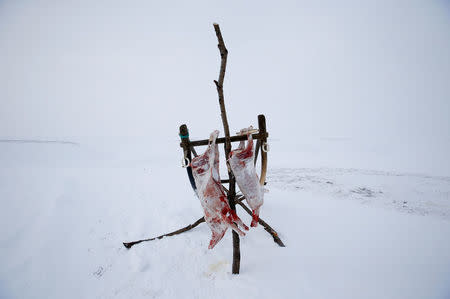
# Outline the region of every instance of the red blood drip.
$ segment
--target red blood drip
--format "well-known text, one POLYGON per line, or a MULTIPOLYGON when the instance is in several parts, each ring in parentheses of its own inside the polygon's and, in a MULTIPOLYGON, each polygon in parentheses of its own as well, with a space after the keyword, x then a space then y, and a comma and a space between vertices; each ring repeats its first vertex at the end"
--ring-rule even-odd
POLYGON ((259 215, 255 214, 255 213, 253 210, 252 217, 251 227, 256 227, 258 224, 259 219, 259 215))

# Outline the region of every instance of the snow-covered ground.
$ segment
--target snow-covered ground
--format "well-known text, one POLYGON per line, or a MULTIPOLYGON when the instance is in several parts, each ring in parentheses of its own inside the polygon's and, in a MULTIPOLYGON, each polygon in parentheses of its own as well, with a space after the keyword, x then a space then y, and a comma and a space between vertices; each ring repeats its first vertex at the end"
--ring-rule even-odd
MULTIPOLYGON (((241 275, 231 275, 231 232, 212 250, 207 249, 210 233, 205 223, 184 234, 137 245, 127 251, 121 242, 156 236, 192 223, 202 215, 200 204, 190 188, 185 171, 180 166, 180 151, 176 137, 160 145, 168 151, 152 150, 152 143, 140 141, 102 143, 102 147, 87 143, 71 144, 39 143, 0 143, 0 197, 2 201, 0 220, 2 231, 0 242, 0 298, 9 298, 249 298, 447 298, 450 294, 450 178, 358 169, 332 168, 283 168, 270 159, 266 201, 261 216, 276 229, 287 247, 279 248, 261 227, 251 230, 241 241, 241 275)), ((238 212, 245 222, 250 223, 250 217, 238 208, 238 212)))
MULTIPOLYGON (((110 0, 106 1, 0 0, 0 298, 303 298, 450 299, 450 33, 450 4, 441 0, 346 0, 172 1, 110 0), (261 217, 276 229, 287 247, 280 249, 260 226, 241 239, 241 274, 231 275, 232 252, 230 231, 213 250, 206 249, 211 235, 205 223, 181 235, 139 244, 127 251, 121 243, 155 236, 186 226, 202 216, 202 210, 182 168, 177 127, 185 122, 190 129, 191 139, 203 139, 216 129, 222 130, 215 84, 220 60, 212 22, 219 22, 229 52, 224 91, 231 133, 256 123, 257 114, 265 113, 270 137, 267 186, 261 217)), ((238 206, 238 213, 247 224, 251 220, 238 206)), ((222 155, 222 177, 225 171, 222 155)))

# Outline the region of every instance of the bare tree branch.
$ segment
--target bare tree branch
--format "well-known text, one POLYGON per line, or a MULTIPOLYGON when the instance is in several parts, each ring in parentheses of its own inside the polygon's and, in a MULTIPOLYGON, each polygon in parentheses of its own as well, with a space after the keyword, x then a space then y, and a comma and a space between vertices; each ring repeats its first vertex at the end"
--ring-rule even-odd
MULTIPOLYGON (((219 25, 216 23, 213 24, 218 41, 218 46, 221 58, 221 63, 218 81, 214 80, 218 94, 221 113, 225 136, 225 143, 224 148, 226 161, 229 156, 231 149, 230 132, 227 117, 224 101, 223 86, 226 68, 228 52, 225 45, 219 25)), ((234 231, 232 232, 233 242, 233 255, 232 274, 239 274, 240 264, 240 244, 239 235, 234 231)), ((230 180, 229 185, 228 201, 231 209, 235 211, 235 178, 227 161, 229 180, 230 180)))
MULTIPOLYGON (((130 242, 124 242, 123 244, 126 248, 130 248, 134 245, 138 244, 142 242, 151 241, 164 238, 162 237, 177 235, 190 230, 202 223, 205 222, 204 217, 200 217, 196 222, 173 232, 168 233, 155 237, 141 240, 130 242)), ((278 244, 281 247, 285 247, 284 243, 282 242, 277 233, 270 225, 263 220, 264 219, 259 218, 258 223, 262 225, 267 232, 273 237, 274 242, 278 244)), ((236 203, 239 204, 251 217, 252 213, 251 210, 247 207, 243 201, 245 198, 243 195, 236 198, 236 203)))
MULTIPOLYGON (((283 243, 279 237, 277 232, 268 224, 263 220, 264 219, 259 218, 258 223, 262 225, 267 232, 273 237, 273 241, 279 245, 281 247, 285 247, 284 243, 283 243)), ((237 198, 236 203, 240 205, 249 215, 252 215, 252 211, 247 207, 243 201, 244 197, 245 196, 240 196, 242 197, 237 198)))
POLYGON ((138 244, 142 242, 150 241, 158 239, 162 239, 163 237, 176 235, 190 230, 194 228, 205 221, 204 217, 200 218, 195 222, 194 223, 182 228, 172 232, 156 237, 126 243, 125 241, 123 244, 127 249, 131 248, 132 246, 138 244))

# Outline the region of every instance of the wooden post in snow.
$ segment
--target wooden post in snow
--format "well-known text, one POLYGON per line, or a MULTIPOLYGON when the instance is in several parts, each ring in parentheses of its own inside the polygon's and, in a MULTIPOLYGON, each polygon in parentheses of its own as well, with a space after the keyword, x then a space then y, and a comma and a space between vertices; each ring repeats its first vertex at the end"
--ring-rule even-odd
MULTIPOLYGON (((230 134, 226 111, 224 102, 223 85, 225 75, 228 51, 224 43, 219 24, 215 23, 213 24, 218 41, 218 46, 221 58, 221 62, 219 75, 219 79, 214 81, 218 94, 222 120, 225 136, 225 142, 224 147, 226 159, 228 159, 231 148, 230 134)), ((233 253, 232 274, 239 274, 240 264, 240 242, 239 235, 234 231, 232 231, 233 245, 233 253)), ((235 211, 235 199, 236 191, 235 178, 227 161, 229 181, 229 190, 227 198, 231 209, 235 211)))

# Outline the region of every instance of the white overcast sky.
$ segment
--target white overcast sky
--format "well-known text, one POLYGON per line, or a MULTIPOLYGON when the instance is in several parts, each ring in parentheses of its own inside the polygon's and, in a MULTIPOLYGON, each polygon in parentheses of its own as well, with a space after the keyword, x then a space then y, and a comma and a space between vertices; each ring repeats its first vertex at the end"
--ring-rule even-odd
POLYGON ((403 138, 435 138, 450 141, 450 5, 448 1, 415 0, 401 1, 95 1, 40 1, 2 0, 0 4, 0 138, 72 138, 106 136, 175 136, 180 123, 187 123, 199 136, 221 127, 216 91, 212 80, 218 76, 219 58, 212 22, 219 22, 230 54, 225 84, 225 95, 232 131, 237 130, 254 121, 258 113, 266 113, 272 132, 279 133, 293 130, 301 136, 337 137, 356 138, 365 136, 403 138))

